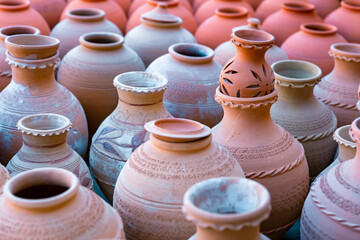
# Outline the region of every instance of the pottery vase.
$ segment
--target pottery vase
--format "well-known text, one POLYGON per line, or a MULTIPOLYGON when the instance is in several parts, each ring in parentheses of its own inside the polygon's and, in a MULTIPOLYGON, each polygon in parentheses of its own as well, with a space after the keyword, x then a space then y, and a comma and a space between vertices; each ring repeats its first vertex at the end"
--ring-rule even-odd
POLYGON ((184 202, 183 211, 187 219, 195 224, 198 232, 188 240, 237 240, 241 239, 252 240, 270 240, 260 233, 260 223, 269 217, 271 209, 270 202, 270 195, 267 189, 263 186, 255 181, 243 178, 227 177, 214 178, 197 183, 190 187, 184 195, 184 202))
POLYGON ((83 110, 79 102, 71 92, 61 85, 56 82, 54 74, 54 67, 59 61, 57 49, 59 45, 59 40, 51 37, 35 35, 16 35, 5 38, 5 44, 8 50, 6 54, 7 58, 7 62, 11 65, 12 71, 12 79, 10 83, 0 94, 0 113, 2 116, 0 119, 0 150, 1 154, 0 161, 4 166, 19 151, 22 145, 22 139, 21 134, 16 127, 17 122, 23 117, 31 114, 42 113, 56 113, 66 116, 73 123, 73 127, 70 131, 67 137, 67 141, 71 148, 84 157, 86 154, 88 139, 88 128, 86 118, 83 110))
POLYGON ((356 106, 358 99, 358 94, 357 90, 360 82, 360 73, 358 70, 360 66, 360 58, 359 54, 360 50, 360 44, 348 43, 340 43, 338 44, 332 44, 330 51, 330 55, 335 59, 335 66, 332 72, 323 78, 321 82, 315 87, 314 92, 315 96, 325 103, 336 115, 338 122, 338 127, 350 124, 353 120, 359 116, 359 113, 356 106))
POLYGON ((218 83, 218 77, 221 70, 221 65, 213 60, 213 50, 205 46, 199 44, 185 43, 181 43, 170 46, 169 53, 160 57, 152 62, 148 67, 146 71, 152 73, 159 73, 166 77, 169 81, 169 87, 165 93, 164 98, 164 104, 166 109, 175 117, 191 119, 211 127, 217 124, 221 119, 223 115, 222 109, 216 102, 213 97, 216 88, 218 83))
POLYGON ((339 34, 341 34, 347 41, 355 43, 360 43, 360 33, 358 30, 360 27, 360 0, 345 0, 340 2, 341 5, 342 6, 332 12, 326 17, 324 21, 329 24, 335 25, 338 29, 339 34))
POLYGON ((155 9, 142 15, 140 20, 142 24, 134 28, 127 33, 125 37, 125 44, 132 49, 137 52, 143 61, 146 67, 157 58, 167 53, 170 46, 176 43, 196 43, 195 37, 187 30, 181 27, 182 19, 173 15, 167 10, 166 4, 160 3, 155 9))
POLYGON ((170 118, 172 117, 165 109, 162 101, 164 92, 167 87, 167 81, 163 76, 142 72, 129 72, 118 75, 114 80, 114 84, 118 92, 119 98, 118 105, 114 111, 105 119, 98 129, 93 138, 90 153, 90 165, 93 174, 102 191, 110 202, 112 202, 114 189, 117 179, 126 162, 132 153, 143 143, 149 139, 149 135, 144 128, 144 124, 150 121, 161 118, 170 118))
POLYGON ((283 3, 291 1, 292 2, 308 2, 308 0, 266 0, 262 1, 256 10, 256 17, 258 18, 263 22, 267 17, 281 9, 281 6, 283 3))
POLYGON ((210 128, 195 121, 183 119, 160 119, 146 124, 145 129, 150 132, 150 140, 141 145, 130 157, 120 174, 115 187, 114 198, 114 205, 124 220, 124 227, 127 239, 168 240, 180 240, 187 239, 195 233, 195 226, 186 220, 181 211, 185 192, 192 184, 214 177, 230 176, 235 177, 243 177, 243 172, 240 166, 225 148, 213 143, 210 128))
POLYGON ((309 194, 306 200, 302 211, 300 231, 301 239, 305 240, 310 239, 360 239, 360 225, 359 210, 360 200, 359 196, 360 188, 359 176, 360 162, 360 118, 356 118, 353 122, 349 133, 354 142, 356 143, 357 149, 355 158, 336 165, 330 169, 322 176, 318 178, 312 186, 309 194))
POLYGON ((10 161, 7 166, 9 173, 13 176, 17 175, 22 172, 38 168, 48 167, 61 168, 71 171, 78 177, 82 186, 92 189, 93 187, 93 182, 91 178, 90 172, 85 162, 80 155, 70 148, 66 141, 66 137, 72 125, 69 119, 61 115, 48 113, 44 114, 39 114, 29 115, 19 120, 17 125, 22 134, 23 144, 21 148, 10 161))
MULTIPOLYGON (((140 7, 145 4, 146 4, 146 0, 134 0, 131 4, 130 8, 128 12, 128 14, 129 18, 132 14, 134 12, 140 7)), ((179 0, 179 4, 180 4, 185 7, 188 11, 192 13, 193 11, 192 7, 189 1, 187 0, 179 0)))
POLYGON ((23 25, 18 25, 16 26, 9 26, 1 28, 0 29, 0 92, 10 83, 12 75, 10 66, 6 61, 6 56, 5 51, 6 53, 5 39, 6 37, 19 34, 31 34, 38 35, 40 34, 40 30, 34 27, 23 25))
POLYGON ((6 182, 10 179, 10 175, 8 171, 7 171, 5 167, 0 164, 0 200, 3 193, 3 188, 6 182))
POLYGON ((90 139, 93 135, 99 126, 106 117, 111 114, 116 107, 118 100, 116 90, 113 86, 113 81, 114 77, 121 73, 131 71, 141 71, 145 70, 144 64, 138 55, 124 44, 124 38, 116 33, 93 32, 85 34, 80 37, 80 45, 74 48, 67 53, 61 63, 58 73, 58 82, 71 91, 79 100, 84 109, 88 122, 90 139))
POLYGON ((30 2, 27 0, 11 0, 13 1, 5 0, 0 0, 0 27, 10 26, 17 25, 28 25, 39 29, 42 35, 50 35, 50 30, 49 26, 44 18, 35 10, 30 6, 30 2))
POLYGON ((337 0, 329 0, 325 1, 321 0, 308 0, 310 3, 314 5, 318 14, 321 18, 325 19, 328 14, 339 7, 341 1, 337 0))
POLYGON ((64 169, 54 168, 41 168, 24 172, 14 177, 8 181, 4 188, 4 193, 0 200, 0 234, 3 239, 37 239, 41 240, 50 239, 110 239, 125 240, 122 220, 115 210, 92 191, 80 185, 77 177, 72 173, 64 169))
POLYGON ((59 57, 63 58, 65 54, 75 47, 79 45, 79 38, 84 34, 92 32, 109 32, 118 34, 122 35, 120 29, 114 24, 108 20, 105 19, 105 11, 98 9, 77 9, 73 10, 69 10, 66 14, 67 18, 55 26, 52 30, 50 36, 54 37, 60 40, 61 43, 59 49, 59 57))
POLYGON ((50 1, 46 0, 30 0, 30 6, 40 13, 44 18, 48 24, 51 30, 60 20, 60 17, 61 13, 66 6, 66 2, 63 0, 54 0, 50 1))
POLYGON ((336 149, 336 143, 333 141, 332 136, 337 127, 337 120, 335 115, 328 108, 325 104, 315 98, 313 94, 313 89, 321 80, 321 69, 317 66, 308 62, 293 60, 285 60, 273 64, 272 66, 275 76, 275 83, 279 99, 271 108, 271 116, 274 121, 288 131, 303 145, 309 168, 310 181, 314 180, 316 176, 332 162, 336 149))
POLYGON ((277 124, 271 119, 270 112, 271 105, 277 101, 277 92, 274 88, 274 78, 273 73, 263 58, 264 53, 272 44, 274 40, 273 36, 265 32, 254 30, 239 30, 233 33, 233 41, 237 46, 237 55, 224 67, 220 76, 220 85, 217 89, 215 98, 222 106, 224 110, 224 117, 221 122, 212 129, 215 142, 227 148, 243 168, 247 178, 254 180, 264 185, 270 191, 272 210, 269 219, 264 221, 261 226, 261 231, 272 239, 278 239, 294 224, 300 215, 301 209, 307 194, 309 186, 309 173, 303 146, 288 132, 277 124), (249 60, 245 61, 244 54, 249 60), (227 91, 223 88, 226 83, 227 91))

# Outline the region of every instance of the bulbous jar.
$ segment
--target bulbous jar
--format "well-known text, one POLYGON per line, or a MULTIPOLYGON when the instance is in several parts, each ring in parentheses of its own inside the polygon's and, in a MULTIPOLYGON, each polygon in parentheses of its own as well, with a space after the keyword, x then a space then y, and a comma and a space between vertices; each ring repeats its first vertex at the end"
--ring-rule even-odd
POLYGON ((51 32, 50 36, 54 37, 60 40, 61 43, 59 48, 60 58, 63 58, 67 52, 68 52, 73 48, 79 45, 79 38, 84 34, 92 32, 109 32, 118 34, 122 35, 120 29, 114 24, 108 20, 105 19, 105 11, 98 9, 76 9, 70 10, 66 13, 67 18, 62 21, 53 28, 51 32))
POLYGON ((48 113, 46 114, 41 113, 39 114, 29 115, 19 120, 17 125, 22 134, 23 144, 21 148, 10 161, 7 166, 9 173, 13 176, 17 175, 22 172, 38 168, 48 167, 61 168, 71 171, 78 177, 82 186, 92 189, 93 187, 93 181, 91 177, 90 172, 85 162, 80 155, 70 148, 66 141, 66 136, 72 125, 69 119, 61 115, 48 113))
POLYGON ((340 7, 340 2, 342 1, 336 0, 330 0, 326 1, 318 0, 308 0, 309 2, 315 6, 317 13, 321 18, 325 19, 328 14, 339 7, 340 7))
POLYGON ((85 34, 80 37, 80 45, 66 54, 59 68, 58 75, 58 82, 71 91, 79 100, 83 107, 88 120, 90 138, 92 137, 101 123, 116 107, 118 100, 116 90, 113 86, 113 78, 119 74, 130 71, 141 71, 145 70, 144 64, 138 55, 124 44, 124 38, 118 34, 103 32, 94 32, 85 34))
POLYGON ((110 202, 112 202, 114 189, 118 177, 126 162, 134 151, 143 143, 149 139, 149 135, 144 128, 146 122, 162 118, 170 118, 172 117, 165 109, 162 101, 164 92, 167 87, 167 80, 163 76, 142 72, 128 72, 118 75, 114 80, 114 85, 118 92, 119 98, 118 105, 114 111, 105 119, 98 129, 93 138, 90 153, 90 164, 92 172, 102 191, 110 202))
POLYGON ((271 116, 274 121, 292 134, 304 147, 310 175, 310 181, 314 180, 318 174, 328 166, 333 160, 336 149, 336 143, 333 141, 332 136, 337 127, 337 120, 335 115, 328 108, 325 104, 315 98, 313 94, 313 89, 321 80, 321 69, 317 66, 308 62, 293 60, 285 60, 273 64, 272 66, 275 76, 275 83, 279 99, 271 108, 271 116))
POLYGON ((10 26, 15 25, 28 25, 39 29, 42 35, 50 35, 50 30, 49 26, 44 18, 35 10, 30 6, 30 1, 26 0, 11 0, 13 1, 5 0, 0 0, 0 27, 10 26))
POLYGON ((196 43, 195 37, 187 30, 181 27, 182 19, 173 15, 167 10, 167 5, 163 3, 158 3, 157 7, 151 11, 141 15, 141 24, 128 32, 125 37, 125 44, 132 49, 137 52, 143 61, 146 67, 157 58, 167 53, 170 46, 177 43, 196 43))
POLYGON ((55 65, 59 63, 58 52, 59 40, 51 37, 36 35, 16 35, 5 38, 5 44, 8 50, 6 54, 7 58, 7 62, 11 65, 12 71, 12 79, 10 83, 0 94, 0 113, 3 117, 0 120, 0 141, 4 144, 0 144, 0 161, 4 166, 19 151, 22 145, 22 141, 21 132, 17 131, 16 124, 21 118, 31 114, 42 113, 55 113, 66 116, 73 123, 73 127, 70 131, 67 137, 67 141, 71 148, 84 157, 86 155, 88 140, 88 128, 86 118, 82 107, 74 95, 64 87, 56 82, 54 72, 55 65))
MULTIPOLYGON (((256 10, 256 17, 258 18, 263 22, 267 17, 281 9, 281 5, 286 2, 289 2, 289 0, 263 0, 260 4, 256 10)), ((308 0, 291 0, 291 2, 308 2, 308 0)))
POLYGON ((4 188, 4 193, 0 200, 0 235, 5 239, 37 239, 41 240, 50 239, 112 239, 125 240, 125 236, 123 230, 123 224, 121 219, 114 209, 92 191, 80 185, 77 177, 72 173, 64 169, 54 168, 41 168, 24 172, 14 177, 8 181, 4 188))
POLYGON ((145 129, 150 132, 150 140, 138 147, 130 157, 120 174, 115 187, 114 198, 114 205, 124 220, 127 240, 135 239, 162 240, 178 240, 187 239, 195 233, 195 226, 186 220, 181 211, 185 192, 192 185, 206 179, 224 176, 243 177, 243 172, 240 166, 225 148, 213 143, 210 128, 195 121, 175 118, 176 119, 161 119, 149 122, 145 125, 145 129))
POLYGON ((335 59, 335 66, 332 72, 323 78, 321 82, 315 87, 314 92, 315 96, 325 103, 329 108, 329 109, 335 113, 338 121, 338 127, 350 124, 353 120, 359 116, 359 113, 356 106, 358 99, 358 94, 357 90, 360 82, 360 73, 358 70, 360 66, 360 44, 348 43, 340 43, 331 45, 330 54, 335 59))
POLYGON ((357 149, 355 158, 336 165, 334 166, 323 175, 317 179, 312 186, 309 194, 306 200, 302 211, 300 231, 301 239, 360 239, 360 221, 358 209, 360 202, 359 194, 360 190, 359 174, 360 166, 360 118, 356 118, 351 125, 350 134, 351 138, 355 141, 357 149))
MULTIPOLYGON (((136 0, 132 1, 130 8, 128 12, 128 13, 129 18, 132 14, 134 12, 140 7, 145 4, 146 4, 146 0, 136 0)), ((179 0, 179 4, 180 4, 185 7, 188 11, 192 13, 193 11, 192 7, 189 1, 190 0, 179 0)))
POLYGON ((224 42, 228 41, 231 35, 233 28, 239 26, 247 24, 248 14, 248 10, 243 7, 229 7, 225 8, 220 8, 216 10, 215 15, 209 18, 202 23, 198 28, 195 35, 196 39, 199 43, 207 46, 214 49, 218 46, 224 42))
POLYGON ((360 33, 358 30, 360 27, 360 0, 345 0, 340 2, 341 5, 342 6, 332 12, 326 17, 324 21, 329 24, 335 25, 338 29, 338 31, 347 41, 355 43, 360 43, 360 33))
POLYGON ((152 73, 159 73, 166 77, 169 81, 169 87, 164 96, 164 104, 166 109, 175 117, 191 119, 211 127, 217 124, 221 119, 223 115, 222 109, 216 102, 213 97, 217 84, 219 74, 221 70, 221 65, 213 60, 213 51, 209 48, 200 44, 184 43, 178 43, 169 47, 169 53, 160 57, 152 62, 149 66, 146 71, 152 73))
POLYGON ((7 171, 5 167, 0 164, 0 200, 3 193, 3 188, 6 182, 10 179, 10 175, 8 171, 7 171))
POLYGON ((197 233, 188 240, 236 240, 240 239, 255 240, 268 240, 270 239, 260 233, 260 223, 269 217, 271 209, 270 202, 270 195, 267 189, 263 186, 255 181, 243 178, 227 177, 209 179, 193 185, 185 192, 183 211, 187 219, 195 224, 197 228, 197 233))
POLYGON ((54 0, 50 1, 46 0, 30 0, 30 4, 32 8, 33 8, 41 14, 44 18, 48 24, 51 30, 60 20, 60 17, 61 13, 66 6, 66 1, 64 0, 54 0))
POLYGON ((11 74, 11 69, 10 65, 6 62, 6 54, 5 54, 7 50, 5 44, 5 38, 9 36, 20 34, 31 34, 38 35, 40 34, 40 30, 34 27, 23 25, 18 25, 14 26, 9 26, 1 28, 0 29, 0 92, 11 82, 12 72, 11 74))
POLYGON ((299 31, 301 25, 308 22, 316 23, 319 22, 324 22, 316 13, 314 5, 304 2, 285 2, 282 6, 280 10, 266 18, 261 26, 263 30, 270 33, 274 35, 275 39, 275 43, 279 46, 281 46, 285 40, 293 34, 299 31))

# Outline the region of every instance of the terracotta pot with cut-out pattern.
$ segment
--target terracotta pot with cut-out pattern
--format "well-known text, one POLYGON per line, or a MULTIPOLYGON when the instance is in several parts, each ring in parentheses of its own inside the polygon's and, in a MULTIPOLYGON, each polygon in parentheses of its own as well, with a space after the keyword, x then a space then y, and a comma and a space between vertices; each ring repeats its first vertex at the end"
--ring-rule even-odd
POLYGON ((30 3, 31 7, 38 11, 44 18, 47 22, 51 30, 60 20, 60 17, 63 10, 66 6, 66 1, 64 0, 50 0, 52 1, 46 0, 30 0, 30 3))

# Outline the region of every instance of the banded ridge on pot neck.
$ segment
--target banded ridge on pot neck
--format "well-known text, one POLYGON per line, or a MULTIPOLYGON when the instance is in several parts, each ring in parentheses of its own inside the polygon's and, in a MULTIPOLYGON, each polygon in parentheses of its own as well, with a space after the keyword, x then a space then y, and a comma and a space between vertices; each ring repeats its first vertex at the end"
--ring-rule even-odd
POLYGON ((8 26, 0 28, 0 39, 5 42, 5 38, 9 36, 17 35, 21 34, 25 34, 40 35, 40 30, 37 28, 31 26, 23 25, 11 25, 13 26, 8 26))
POLYGON ((30 1, 26 0, 0 0, 0 10, 9 11, 22 11, 28 9, 30 6, 30 1))
POLYGON ((154 10, 142 14, 140 20, 142 24, 149 25, 151 26, 164 28, 169 27, 180 27, 182 23, 182 19, 170 13, 167 9, 167 4, 162 2, 159 2, 154 10))
POLYGON ((117 49, 123 47, 124 42, 124 38, 119 34, 107 32, 90 32, 92 33, 87 33, 82 35, 79 39, 80 45, 87 48, 100 51, 109 51, 117 49))
POLYGON ((247 9, 243 7, 222 7, 215 10, 215 15, 222 18, 230 18, 234 19, 239 18, 244 18, 248 16, 248 9, 247 9))
POLYGON ((206 46, 200 44, 194 43, 178 43, 170 46, 168 50, 171 57, 179 61, 192 64, 205 64, 209 63, 213 60, 214 56, 214 51, 210 48, 206 46))
POLYGON ((312 23, 305 23, 300 26, 300 30, 305 33, 309 34, 320 35, 332 35, 336 34, 338 30, 336 26, 330 24, 314 22, 310 22, 312 23))
POLYGON ((281 4, 281 10, 285 11, 302 13, 313 12, 315 11, 315 7, 313 4, 306 2, 305 2, 288 1, 281 4))
POLYGON ((67 11, 66 14, 67 18, 73 21, 83 22, 87 22, 100 21, 104 20, 105 18, 106 13, 103 10, 94 8, 78 8, 80 9, 75 9, 67 11))
POLYGON ((340 2, 342 8, 344 8, 354 11, 360 11, 360 1, 358 0, 343 0, 342 2, 341 0, 341 4, 340 2))

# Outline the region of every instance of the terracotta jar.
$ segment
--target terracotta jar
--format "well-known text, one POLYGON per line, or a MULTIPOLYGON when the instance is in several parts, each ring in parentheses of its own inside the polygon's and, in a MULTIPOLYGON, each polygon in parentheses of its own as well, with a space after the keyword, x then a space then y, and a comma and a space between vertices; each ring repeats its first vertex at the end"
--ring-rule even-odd
POLYGON ((46 21, 37 11, 30 7, 30 2, 27 0, 0 0, 0 27, 10 26, 15 25, 29 25, 39 29, 42 35, 50 35, 50 29, 46 21))
POLYGON ((357 90, 360 82, 360 73, 358 70, 360 66, 360 44, 346 43, 340 43, 338 44, 332 44, 330 51, 330 55, 335 59, 335 66, 333 71, 329 75, 325 76, 319 84, 315 87, 314 92, 315 96, 325 103, 336 115, 338 122, 338 127, 350 124, 355 118, 359 116, 359 113, 356 106, 358 99, 358 94, 357 90))
POLYGON ((41 240, 50 239, 117 239, 125 240, 122 220, 115 210, 92 191, 80 185, 77 177, 72 173, 64 169, 52 168, 42 168, 24 172, 14 177, 5 185, 3 197, 0 200, 0 235, 5 239, 37 239, 41 240))
POLYGON ((59 48, 60 58, 63 58, 65 54, 73 48, 79 45, 79 39, 81 35, 92 32, 97 32, 99 31, 115 33, 122 35, 122 34, 118 27, 114 24, 108 20, 104 19, 105 15, 105 12, 99 9, 76 9, 74 10, 69 10, 66 14, 67 18, 55 26, 52 30, 50 36, 54 37, 60 40, 61 43, 59 48))
MULTIPOLYGON (((264 21, 267 17, 281 9, 281 5, 286 2, 289 2, 289 0, 263 0, 260 4, 256 10, 256 17, 260 19, 262 21, 264 21)), ((296 1, 297 2, 308 2, 308 0, 291 0, 292 2, 296 1)))
POLYGON ((141 145, 130 157, 120 174, 115 187, 114 200, 114 205, 124 220, 127 239, 168 240, 180 240, 187 239, 195 233, 195 226, 186 220, 181 211, 185 193, 191 185, 209 178, 225 176, 242 177, 243 172, 240 166, 225 148, 220 147, 212 141, 211 130, 207 127, 195 121, 183 119, 160 119, 146 124, 145 129, 151 133, 150 140, 141 145))
POLYGON ((322 18, 325 19, 326 16, 331 12, 336 9, 340 6, 340 1, 338 0, 329 0, 325 1, 321 0, 308 0, 309 2, 315 6, 317 14, 322 18))
POLYGON ((160 57, 152 62, 149 66, 146 71, 152 73, 159 73, 165 76, 169 81, 169 87, 164 96, 164 104, 167 110, 175 117, 191 119, 211 127, 215 125, 222 119, 223 113, 221 108, 213 98, 215 90, 218 84, 218 77, 221 70, 221 65, 213 60, 213 50, 205 46, 199 44, 185 43, 180 43, 169 46, 169 53, 160 57))
POLYGON ((360 33, 358 30, 360 27, 360 0, 345 0, 341 2, 341 7, 337 9, 332 12, 326 17, 325 22, 329 24, 332 24, 338 27, 338 31, 347 41, 356 43, 360 43, 360 33))
POLYGON ((37 168, 50 167, 62 168, 73 172, 79 179, 82 186, 92 189, 93 187, 93 182, 91 178, 90 172, 85 162, 80 155, 70 148, 66 141, 66 138, 69 130, 71 129, 72 125, 69 119, 61 115, 48 113, 44 114, 39 114, 29 115, 19 120, 17 125, 22 134, 23 144, 21 148, 10 161, 7 166, 7 168, 11 175, 14 176, 22 172, 37 168))
POLYGON ((98 129, 93 138, 90 153, 90 164, 92 172, 102 191, 110 202, 112 202, 114 189, 118 176, 131 154, 136 150, 136 148, 149 139, 149 135, 144 128, 144 124, 149 121, 161 118, 171 118, 171 115, 165 110, 162 100, 164 92, 167 87, 167 80, 163 76, 142 72, 129 72, 118 75, 114 80, 114 84, 118 92, 119 98, 118 105, 114 111, 105 119, 98 129))
MULTIPOLYGON (((218 62, 223 66, 227 63, 229 59, 231 59, 236 51, 235 45, 230 41, 228 41, 223 43, 216 48, 214 52, 215 56, 214 55, 214 60, 218 62)), ((287 55, 286 54, 282 49, 275 45, 274 45, 268 49, 265 54, 265 59, 269 65, 278 61, 288 59, 287 55)), ((254 18, 248 18, 247 23, 248 21, 248 25, 245 25, 231 29, 233 33, 237 30, 243 29, 247 29, 262 30, 259 28, 260 22, 258 19, 254 18)))
POLYGON ((260 223, 269 217, 271 209, 270 202, 270 195, 267 189, 259 183, 245 178, 222 177, 220 178, 215 178, 203 181, 192 186, 185 192, 183 211, 187 219, 195 224, 197 228, 197 233, 190 240, 237 240, 241 239, 252 240, 264 240, 269 239, 260 233, 260 223))
POLYGON ((146 4, 143 5, 136 10, 129 18, 128 22, 126 26, 126 32, 128 32, 133 28, 141 24, 141 15, 152 10, 157 7, 158 3, 162 3, 166 4, 166 6, 169 12, 174 15, 181 18, 183 22, 182 21, 182 26, 193 34, 195 34, 196 28, 197 28, 197 24, 195 18, 189 10, 187 9, 181 4, 179 4, 179 0, 146 0, 146 4))
POLYGON ((5 44, 8 50, 7 54, 7 62, 11 65, 12 71, 12 78, 11 82, 0 94, 0 113, 2 117, 0 119, 0 152, 0 162, 5 165, 20 149, 22 145, 22 139, 21 134, 16 127, 17 122, 23 117, 31 114, 40 113, 56 113, 66 116, 74 124, 68 135, 67 140, 71 148, 84 157, 86 154, 88 139, 88 128, 86 118, 83 110, 79 102, 71 92, 61 85, 56 82, 54 74, 54 67, 59 61, 57 50, 59 45, 59 40, 51 37, 32 35, 15 35, 5 38, 5 44))
POLYGON ((267 18, 265 20, 262 25, 262 29, 274 35, 276 40, 275 39, 275 43, 280 46, 285 40, 293 34, 299 31, 301 24, 309 22, 315 23, 316 22, 324 22, 316 13, 314 5, 309 3, 301 2, 285 2, 282 6, 281 10, 278 11, 267 18))
POLYGON ((351 138, 356 142, 357 148, 357 152, 355 158, 334 166, 322 176, 318 178, 311 188, 311 190, 305 202, 302 213, 300 231, 301 239, 360 239, 360 225, 359 210, 360 200, 359 196, 360 188, 359 176, 360 162, 360 118, 356 118, 351 126, 350 133, 351 138))
POLYGON ((249 17, 254 17, 255 13, 251 6, 246 2, 243 0, 209 0, 202 4, 196 12, 195 17, 198 24, 199 25, 207 19, 214 15, 217 9, 220 8, 242 7, 247 8, 248 12, 249 17))
POLYGON ((224 116, 221 122, 212 129, 214 141, 228 149, 244 169, 245 176, 262 184, 269 190, 273 209, 269 219, 263 222, 260 230, 271 239, 277 239, 287 231, 299 217, 309 186, 309 173, 303 146, 288 132, 277 124, 271 119, 270 112, 271 105, 277 101, 277 91, 273 89, 275 80, 272 71, 263 58, 266 49, 272 45, 274 38, 268 33, 255 30, 237 30, 233 35, 233 41, 237 46, 237 55, 224 67, 220 76, 221 88, 217 87, 215 99, 223 106, 224 116), (223 90, 224 78, 232 81, 233 85, 227 83, 227 89, 228 93, 235 93, 235 96, 229 95, 223 90), (242 92, 238 98, 237 91, 242 92))
POLYGON ((0 200, 3 193, 3 188, 6 182, 10 179, 10 175, 8 171, 7 171, 5 167, 0 164, 0 200))
POLYGON ((66 4, 65 0, 50 0, 52 1, 46 0, 30 0, 31 6, 33 8, 37 11, 44 17, 48 24, 51 30, 60 20, 61 13, 66 6, 66 4))
MULTIPOLYGON (((131 4, 131 0, 114 0, 123 10, 126 14, 127 13, 131 4)), ((75 1, 73 0, 67 0, 68 3, 75 1)), ((98 0, 94 0, 96 1, 98 0)))
POLYGON ((215 15, 209 18, 202 23, 198 28, 195 35, 196 39, 199 43, 207 46, 214 49, 222 43, 229 40, 232 32, 232 28, 243 25, 247 25, 248 13, 248 9, 241 7, 229 7, 227 8, 220 8, 216 10, 215 15))
POLYGON ((124 40, 120 34, 100 32, 94 32, 85 34, 80 37, 80 45, 74 48, 67 53, 61 63, 58 73, 58 82, 71 91, 79 100, 84 109, 88 121, 90 138, 92 137, 101 123, 116 107, 118 100, 116 90, 113 86, 113 81, 114 77, 121 73, 131 71, 141 71, 145 70, 144 64, 138 55, 132 50, 123 44, 124 40))
POLYGON ((137 52, 143 61, 146 67, 157 58, 167 53, 169 47, 173 44, 181 42, 184 43, 196 43, 195 37, 187 30, 181 27, 182 19, 173 15, 167 10, 166 4, 160 3, 155 9, 142 15, 140 20, 142 24, 134 28, 127 33, 125 37, 125 44, 132 49, 137 52))
POLYGON ((335 115, 328 108, 325 104, 315 98, 313 94, 313 89, 321 80, 321 69, 317 66, 308 62, 293 60, 284 60, 273 64, 272 66, 275 76, 275 84, 278 91, 279 100, 271 107, 271 116, 275 123, 283 127, 293 135, 304 147, 307 161, 309 166, 310 178, 311 181, 332 162, 336 149, 336 143, 333 141, 332 136, 337 127, 337 120, 335 115))
MULTIPOLYGON (((134 12, 140 7, 145 4, 146 4, 146 0, 134 0, 131 4, 130 8, 128 12, 128 14, 129 18, 132 14, 134 12)), ((183 5, 188 11, 192 13, 193 11, 192 7, 189 1, 187 0, 179 0, 179 4, 183 5)))
POLYGON ((127 21, 126 15, 122 8, 112 0, 74 0, 66 6, 66 7, 63 11, 61 16, 61 20, 62 20, 66 19, 67 15, 67 11, 71 10, 89 8, 94 9, 100 9, 104 11, 106 15, 105 18, 113 23, 124 33, 125 33, 125 28, 127 21))
POLYGON ((40 30, 34 27, 23 25, 18 25, 16 26, 9 26, 1 28, 0 29, 0 92, 10 83, 12 75, 10 66, 6 61, 6 55, 5 53, 7 49, 6 50, 5 42, 4 42, 6 37, 19 34, 31 34, 38 35, 40 34, 40 30))

